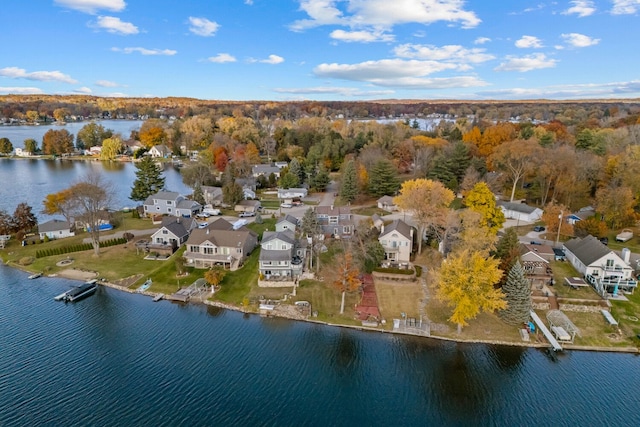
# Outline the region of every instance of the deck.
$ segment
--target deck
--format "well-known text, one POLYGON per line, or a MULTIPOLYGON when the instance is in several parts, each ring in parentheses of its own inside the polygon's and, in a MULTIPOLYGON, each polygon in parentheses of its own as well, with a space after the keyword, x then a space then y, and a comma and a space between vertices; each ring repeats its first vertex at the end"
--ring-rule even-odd
POLYGON ((554 336, 549 330, 539 317, 534 311, 531 311, 530 315, 538 327, 543 333, 545 337, 551 345, 554 351, 563 351, 561 346, 554 336))

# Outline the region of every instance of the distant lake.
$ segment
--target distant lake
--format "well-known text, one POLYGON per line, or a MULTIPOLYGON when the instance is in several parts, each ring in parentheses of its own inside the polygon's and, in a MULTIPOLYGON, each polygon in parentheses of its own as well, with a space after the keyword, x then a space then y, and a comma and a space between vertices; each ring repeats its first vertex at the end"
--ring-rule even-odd
MULTIPOLYGON (((0 138, 6 137, 10 140, 14 148, 23 148, 25 139, 31 138, 36 140, 40 148, 44 134, 50 129, 59 130, 64 129, 75 136, 79 130, 92 121, 86 121, 84 122, 72 122, 65 125, 46 125, 32 126, 28 125, 16 126, 0 126, 0 138)), ((143 122, 139 120, 104 120, 95 122, 101 125, 106 129, 111 129, 116 133, 120 133, 124 139, 128 139, 132 130, 139 130, 143 122)))

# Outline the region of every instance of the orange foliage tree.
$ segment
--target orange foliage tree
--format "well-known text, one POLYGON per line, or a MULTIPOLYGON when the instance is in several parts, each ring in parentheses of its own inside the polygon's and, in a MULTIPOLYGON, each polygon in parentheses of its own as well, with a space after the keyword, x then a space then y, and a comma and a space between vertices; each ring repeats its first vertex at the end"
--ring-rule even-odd
POLYGON ((338 278, 333 283, 334 288, 341 292, 341 301, 340 314, 344 314, 345 296, 347 292, 353 292, 358 289, 361 283, 360 279, 358 277, 360 273, 356 265, 354 264, 353 257, 350 250, 346 250, 338 268, 338 278))

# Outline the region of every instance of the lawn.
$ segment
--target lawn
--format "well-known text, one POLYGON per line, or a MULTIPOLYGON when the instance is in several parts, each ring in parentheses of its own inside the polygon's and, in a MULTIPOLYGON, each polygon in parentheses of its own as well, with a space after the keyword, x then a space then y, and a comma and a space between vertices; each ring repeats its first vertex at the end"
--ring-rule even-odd
POLYGON ((382 318, 388 319, 397 318, 404 312, 409 317, 419 318, 421 301, 424 297, 423 291, 419 281, 408 283, 393 283, 376 280, 375 285, 378 303, 382 318))
POLYGON ((243 267, 235 271, 226 274, 220 286, 220 290, 214 294, 213 299, 232 304, 241 305, 244 299, 249 297, 252 288, 257 287, 258 275, 258 263, 260 250, 256 248, 247 259, 243 267))
POLYGON ((345 312, 340 315, 341 293, 333 288, 327 283, 314 280, 302 280, 297 291, 296 300, 301 301, 305 300, 311 302, 312 306, 312 310, 318 312, 317 320, 333 323, 337 323, 353 325, 360 325, 359 321, 355 320, 355 315, 354 308, 359 300, 359 293, 347 293, 345 299, 345 312))

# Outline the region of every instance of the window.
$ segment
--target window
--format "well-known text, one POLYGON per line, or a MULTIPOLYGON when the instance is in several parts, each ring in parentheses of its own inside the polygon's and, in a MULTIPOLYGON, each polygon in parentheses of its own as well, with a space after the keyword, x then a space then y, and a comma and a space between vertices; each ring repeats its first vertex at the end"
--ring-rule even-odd
POLYGON ((606 260, 606 267, 609 268, 613 267, 614 265, 614 260, 610 259, 606 260))
POLYGON ((172 205, 172 201, 167 201, 166 204, 168 205, 172 205))
POLYGON ((345 226, 344 228, 343 226, 343 233, 346 234, 350 234, 350 228, 349 226, 345 226))
POLYGON ((168 231, 165 229, 163 229, 162 234, 168 234, 168 231))
POLYGON ((166 210, 170 213, 173 211, 171 210, 173 209, 169 208, 166 210))
POLYGON ((209 254, 209 255, 213 254, 214 251, 212 250, 215 248, 209 247, 204 247, 204 252, 205 254, 209 254))

